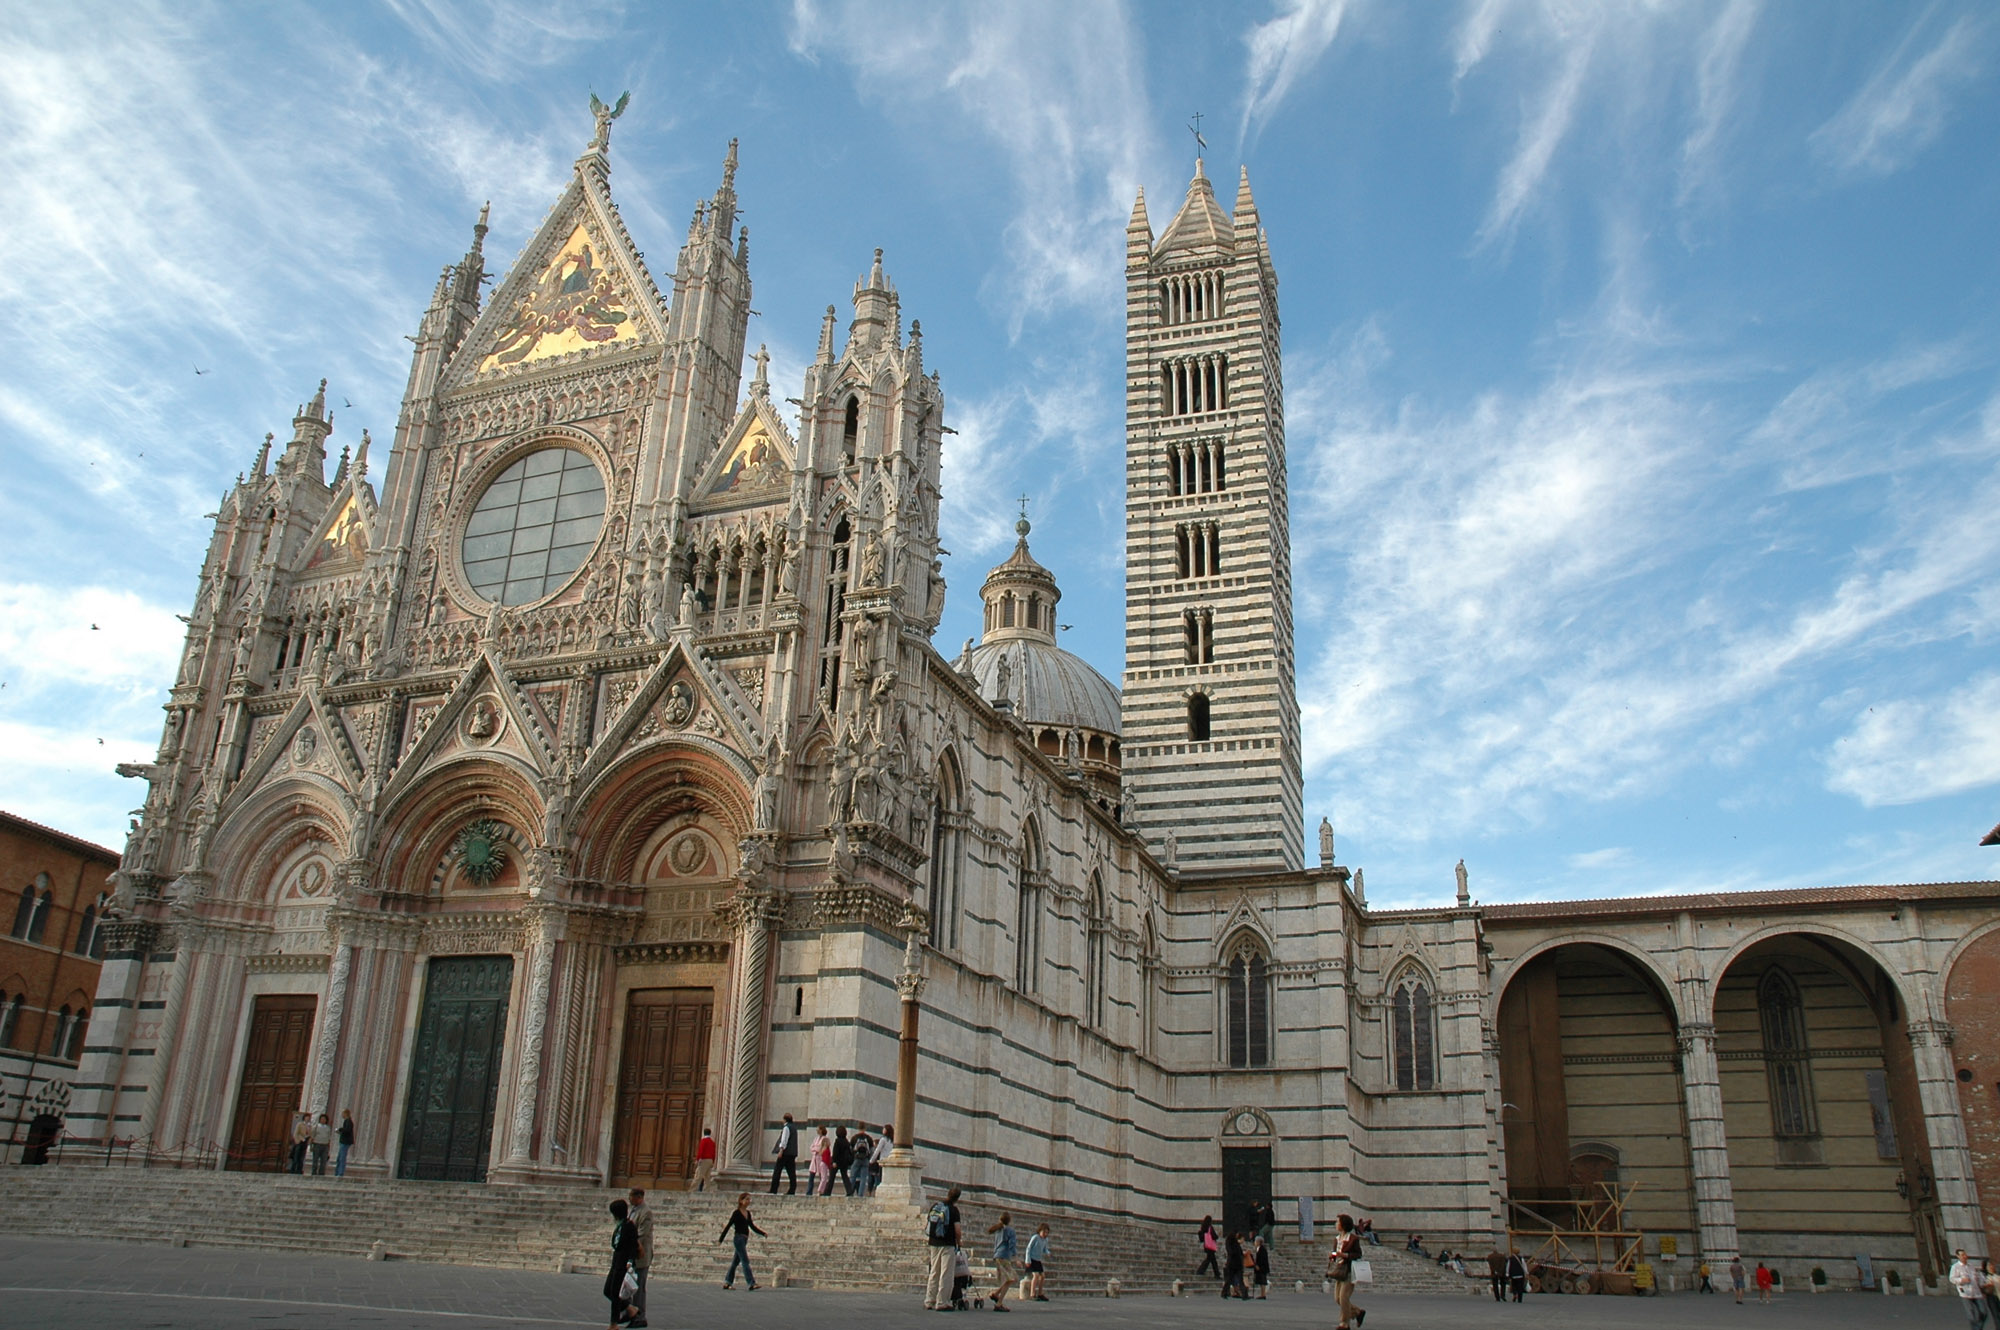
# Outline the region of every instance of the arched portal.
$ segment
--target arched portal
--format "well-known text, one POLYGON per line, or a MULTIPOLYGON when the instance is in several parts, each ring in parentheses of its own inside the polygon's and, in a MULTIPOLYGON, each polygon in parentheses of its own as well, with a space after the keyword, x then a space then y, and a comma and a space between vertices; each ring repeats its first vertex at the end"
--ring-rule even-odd
POLYGON ((1572 1199, 1587 1199, 1600 1182, 1639 1183, 1626 1216, 1629 1225, 1651 1234, 1674 1234, 1693 1251, 1696 1226, 1686 1144, 1684 1094, 1674 1006, 1660 975, 1639 958, 1601 942, 1574 942, 1546 949, 1515 968, 1500 996, 1498 1023, 1502 1124, 1509 1201, 1563 1224, 1572 1199))
POLYGON ((1745 1256, 1796 1268, 1850 1261, 1854 1252, 1870 1252, 1877 1267, 1902 1265, 1934 1278, 1942 1273, 1946 1252, 1905 1010, 1891 976, 1857 946, 1831 936, 1801 932, 1770 935, 1739 951, 1724 970, 1714 992, 1715 1041, 1739 1237, 1745 1256))

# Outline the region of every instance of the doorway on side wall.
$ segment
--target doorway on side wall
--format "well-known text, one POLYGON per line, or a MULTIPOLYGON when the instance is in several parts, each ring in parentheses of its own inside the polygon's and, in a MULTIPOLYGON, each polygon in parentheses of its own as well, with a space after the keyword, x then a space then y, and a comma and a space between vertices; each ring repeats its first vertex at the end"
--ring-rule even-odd
POLYGON ((282 1171, 287 1167, 294 1116, 300 1111, 316 1007, 314 995, 262 995, 255 998, 225 1164, 226 1169, 242 1171, 282 1171))
POLYGON ((1231 1146, 1222 1148, 1223 1198, 1221 1219, 1225 1232, 1254 1233, 1253 1205, 1272 1202, 1272 1151, 1270 1145, 1258 1146, 1231 1146))
POLYGON ((695 1149, 704 1124, 705 1091, 713 1009, 713 990, 694 988, 633 990, 628 999, 616 1110, 617 1130, 612 1163, 612 1185, 667 1189, 685 1189, 693 1170, 695 1149))
POLYGON ((398 1176, 407 1179, 483 1182, 486 1178, 507 1022, 513 962, 509 955, 438 958, 429 961, 423 1005, 412 1059, 398 1176))

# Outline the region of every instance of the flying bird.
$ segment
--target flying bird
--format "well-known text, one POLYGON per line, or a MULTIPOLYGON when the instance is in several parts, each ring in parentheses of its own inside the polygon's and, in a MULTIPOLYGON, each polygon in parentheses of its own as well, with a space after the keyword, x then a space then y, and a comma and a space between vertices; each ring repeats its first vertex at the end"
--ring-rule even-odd
POLYGON ((350 399, 343 398, 343 403, 344 409, 352 409, 352 404, 350 399))
POLYGON ((99 625, 94 623, 90 625, 91 631, 99 631, 99 625))
POLYGON ((198 377, 206 374, 210 371, 202 369, 198 365, 194 367, 194 371, 198 377))

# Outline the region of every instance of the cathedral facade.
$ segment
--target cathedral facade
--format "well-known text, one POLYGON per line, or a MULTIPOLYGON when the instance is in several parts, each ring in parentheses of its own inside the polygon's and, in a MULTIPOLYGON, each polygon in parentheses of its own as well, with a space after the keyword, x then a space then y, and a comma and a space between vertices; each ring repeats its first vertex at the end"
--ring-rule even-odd
POLYGON ((1141 197, 1128 228, 1127 648, 1121 687, 1057 644, 1058 578, 1020 541, 982 584, 983 635, 949 659, 932 643, 945 597, 937 524, 946 399, 877 251, 842 316, 829 305, 793 411, 778 408, 761 353, 743 384, 751 279, 732 146, 662 291, 627 233, 609 189, 611 110, 598 128, 538 234, 485 301, 484 217, 429 299, 378 492, 367 433, 328 470, 325 384, 226 497, 214 526, 157 760, 118 876, 100 988, 69 1106, 70 1133, 137 1141, 158 1158, 249 1169, 277 1167, 296 1112, 354 1112, 356 1172, 415 1179, 683 1185, 705 1126, 737 1177, 765 1171, 776 1122, 900 1124, 893 1193, 948 1183, 1024 1209, 1166 1221, 1258 1200, 1372 1214, 1379 1227, 1487 1243, 1523 1204, 1632 1181, 1636 1221, 1688 1252, 1934 1261, 1943 1245, 1986 1245, 1975 1172, 1987 1156, 1951 1032, 1995 998, 1954 971, 2000 954, 1995 884, 1481 908, 1461 875, 1452 906, 1372 912, 1322 824, 1309 862, 1297 712, 1276 265, 1245 173, 1226 211, 1202 170, 1157 238, 1141 197))

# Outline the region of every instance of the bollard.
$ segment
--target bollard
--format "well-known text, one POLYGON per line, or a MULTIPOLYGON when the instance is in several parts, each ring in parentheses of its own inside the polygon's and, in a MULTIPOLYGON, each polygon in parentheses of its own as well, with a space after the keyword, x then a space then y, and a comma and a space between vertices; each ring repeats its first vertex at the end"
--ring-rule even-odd
POLYGON ((1120 1296, 1122 1286, 1119 1280, 1114 1277, 1107 1280, 1105 1291, 1108 1298, 1116 1298, 1120 1296))
POLYGON ((1183 1296, 1184 1283, 1181 1279, 1177 1278, 1172 1281, 1169 1292, 1170 1297, 1178 1298, 1183 1296))
POLYGON ((387 1248, 385 1240, 377 1240, 371 1243, 366 1260, 380 1262, 386 1259, 387 1248))
POLYGON ((1303 1280, 1297 1280, 1295 1283, 1295 1292, 1303 1294, 1305 1290, 1305 1284, 1303 1280))

